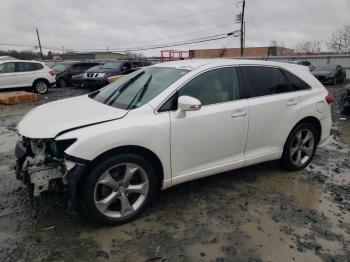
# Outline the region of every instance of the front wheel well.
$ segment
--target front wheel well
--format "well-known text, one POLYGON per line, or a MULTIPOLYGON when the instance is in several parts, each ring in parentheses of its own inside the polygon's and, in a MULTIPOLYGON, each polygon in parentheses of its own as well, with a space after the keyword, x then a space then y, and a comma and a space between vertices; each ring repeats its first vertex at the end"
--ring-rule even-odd
MULTIPOLYGON (((90 171, 102 161, 112 156, 114 156, 120 154, 134 154, 143 157, 150 162, 150 163, 154 168, 157 175, 159 179, 158 180, 159 185, 158 186, 159 190, 162 186, 162 183, 164 179, 164 175, 163 166, 160 160, 156 154, 150 150, 140 146, 123 146, 115 148, 114 148, 103 153, 98 156, 89 163, 86 170, 90 171)), ((82 185, 87 176, 83 175, 79 181, 78 184, 82 185)))

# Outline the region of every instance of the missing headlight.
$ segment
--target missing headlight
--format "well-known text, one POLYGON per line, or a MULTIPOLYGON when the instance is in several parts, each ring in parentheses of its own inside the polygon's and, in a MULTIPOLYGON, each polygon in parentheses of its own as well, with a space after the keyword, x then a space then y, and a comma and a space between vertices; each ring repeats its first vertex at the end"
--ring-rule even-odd
POLYGON ((48 144, 48 148, 49 154, 56 158, 61 159, 64 157, 64 151, 76 141, 78 139, 68 139, 66 140, 50 140, 48 144))

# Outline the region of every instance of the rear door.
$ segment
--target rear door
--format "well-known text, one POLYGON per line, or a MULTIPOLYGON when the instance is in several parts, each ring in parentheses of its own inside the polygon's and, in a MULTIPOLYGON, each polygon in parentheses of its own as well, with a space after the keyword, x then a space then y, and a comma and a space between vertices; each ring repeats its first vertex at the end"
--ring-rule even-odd
POLYGON ((16 62, 17 82, 19 87, 27 87, 32 86, 33 83, 36 78, 36 73, 34 72, 34 68, 33 63, 29 62, 16 62))
POLYGON ((0 88, 11 88, 18 87, 17 80, 16 72, 15 71, 15 62, 6 62, 2 64, 0 64, 0 88))
POLYGON ((247 138, 247 143, 245 153, 247 165, 253 164, 265 160, 270 160, 269 156, 272 158, 280 153, 283 148, 285 140, 299 117, 301 107, 298 92, 292 92, 291 87, 286 78, 280 69, 275 67, 259 66, 240 66, 240 78, 243 83, 246 97, 248 102, 249 112, 249 126, 247 138))

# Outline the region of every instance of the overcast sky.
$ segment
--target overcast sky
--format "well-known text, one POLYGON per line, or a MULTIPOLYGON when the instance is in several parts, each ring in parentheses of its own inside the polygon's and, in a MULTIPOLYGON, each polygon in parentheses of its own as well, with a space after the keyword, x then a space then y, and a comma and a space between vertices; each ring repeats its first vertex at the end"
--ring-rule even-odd
MULTIPOLYGON (((122 49, 134 47, 146 47, 154 45, 159 45, 227 33, 239 29, 239 24, 234 24, 235 16, 241 9, 241 4, 235 5, 233 0, 217 0, 213 1, 205 0, 137 0, 62 0, 58 1, 40 0, 0 0, 0 44, 6 43, 24 45, 29 47, 17 47, 17 49, 29 49, 37 44, 35 27, 39 28, 42 46, 63 50, 72 49, 122 49), (201 13, 193 16, 187 16, 195 13, 201 13), (152 23, 160 20, 164 22, 152 23), (181 16, 187 17, 173 19, 181 16)), ((350 0, 246 0, 246 46, 267 46, 273 40, 293 49, 298 42, 308 40, 327 40, 334 31, 346 24, 350 24, 350 0)), ((208 48, 239 47, 239 38, 231 37, 217 41, 170 48, 164 48, 182 50, 208 48)), ((158 50, 142 51, 145 55, 160 55, 158 50)), ((8 46, 0 46, 0 49, 15 49, 8 46)))

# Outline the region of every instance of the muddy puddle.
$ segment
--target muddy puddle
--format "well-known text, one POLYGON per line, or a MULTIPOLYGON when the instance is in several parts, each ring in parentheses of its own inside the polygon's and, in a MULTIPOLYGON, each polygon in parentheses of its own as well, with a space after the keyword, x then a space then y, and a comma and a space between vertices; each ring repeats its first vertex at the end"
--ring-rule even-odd
MULTIPOLYGON (((77 216, 68 212, 66 191, 50 193, 37 200, 32 201, 25 187, 14 178, 13 163, 13 146, 16 140, 15 125, 22 115, 36 105, 31 104, 8 107, 0 106, 0 261, 253 261, 350 261, 350 172, 349 153, 350 121, 338 121, 340 115, 334 114, 335 123, 331 138, 319 148, 311 165, 305 170, 298 172, 288 172, 280 168, 278 162, 270 162, 214 176, 180 185, 163 192, 145 214, 134 222, 114 228, 95 227, 77 216)), ((60 89, 55 91, 50 100, 62 97, 82 94, 83 90, 60 89)))

